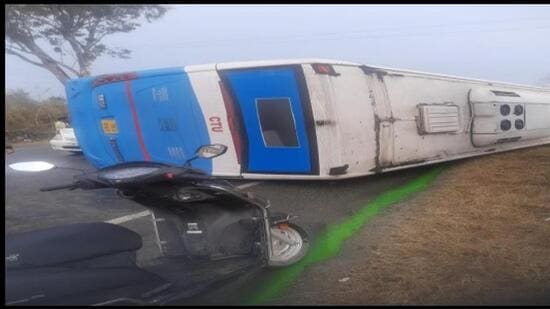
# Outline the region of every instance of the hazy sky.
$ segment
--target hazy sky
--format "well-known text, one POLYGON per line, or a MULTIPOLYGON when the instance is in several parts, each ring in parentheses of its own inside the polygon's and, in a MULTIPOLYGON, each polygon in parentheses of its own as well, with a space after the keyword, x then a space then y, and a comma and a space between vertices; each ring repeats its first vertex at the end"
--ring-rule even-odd
MULTIPOLYGON (((329 58, 390 67, 533 85, 540 84, 542 78, 550 75, 550 6, 520 5, 496 6, 363 6, 356 5, 342 6, 269 6, 175 5, 162 19, 142 26, 132 33, 112 35, 104 40, 111 45, 132 49, 132 56, 130 60, 117 59, 105 56, 96 61, 91 70, 93 75, 144 69, 230 61, 293 58, 329 58)), ((64 95, 64 89, 51 73, 26 63, 15 56, 6 55, 6 89, 23 88, 35 96, 64 95)))

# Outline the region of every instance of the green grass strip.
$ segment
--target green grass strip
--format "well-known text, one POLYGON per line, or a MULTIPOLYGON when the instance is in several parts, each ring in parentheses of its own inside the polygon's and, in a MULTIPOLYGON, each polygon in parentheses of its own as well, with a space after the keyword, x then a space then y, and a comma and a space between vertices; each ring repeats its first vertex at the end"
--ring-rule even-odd
POLYGON ((338 255, 344 242, 360 230, 363 226, 367 222, 381 211, 391 205, 402 201, 411 196, 411 195, 424 189, 440 174, 444 167, 441 165, 431 169, 425 173, 403 185, 385 192, 379 195, 372 201, 363 206, 355 215, 338 224, 331 225, 318 237, 316 242, 311 247, 307 255, 297 263, 288 267, 277 270, 269 277, 266 283, 260 285, 261 289, 254 294, 251 298, 245 301, 244 305, 250 305, 266 303, 279 295, 296 280, 305 269, 311 265, 325 261, 338 255))

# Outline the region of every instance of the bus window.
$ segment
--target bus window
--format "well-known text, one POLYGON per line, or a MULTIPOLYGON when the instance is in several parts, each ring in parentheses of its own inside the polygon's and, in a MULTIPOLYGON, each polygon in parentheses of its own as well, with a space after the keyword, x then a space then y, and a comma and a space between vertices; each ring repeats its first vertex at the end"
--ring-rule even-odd
POLYGON ((292 112, 289 98, 272 98, 268 99, 257 99, 256 102, 259 121, 263 139, 266 147, 299 147, 294 117, 292 112))

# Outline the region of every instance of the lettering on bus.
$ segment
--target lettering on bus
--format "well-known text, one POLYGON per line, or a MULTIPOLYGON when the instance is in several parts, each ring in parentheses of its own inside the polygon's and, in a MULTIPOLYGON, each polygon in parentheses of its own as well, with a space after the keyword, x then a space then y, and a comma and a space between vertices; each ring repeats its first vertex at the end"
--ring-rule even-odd
POLYGON ((223 128, 221 120, 221 118, 217 116, 213 116, 209 118, 211 129, 214 132, 223 132, 223 128))

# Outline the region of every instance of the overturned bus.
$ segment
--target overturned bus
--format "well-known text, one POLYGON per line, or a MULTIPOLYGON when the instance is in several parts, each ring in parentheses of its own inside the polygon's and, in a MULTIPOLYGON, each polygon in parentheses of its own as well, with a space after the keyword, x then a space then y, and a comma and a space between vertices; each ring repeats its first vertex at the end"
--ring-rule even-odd
POLYGON ((77 138, 86 157, 97 168, 127 161, 155 161, 178 165, 193 155, 200 144, 221 143, 229 147, 226 154, 211 160, 195 160, 193 165, 217 176, 265 179, 326 179, 354 177, 445 161, 511 150, 550 143, 550 89, 371 66, 332 60, 308 59, 304 60, 263 61, 213 64, 97 76, 71 80, 66 86, 70 113, 77 138))

